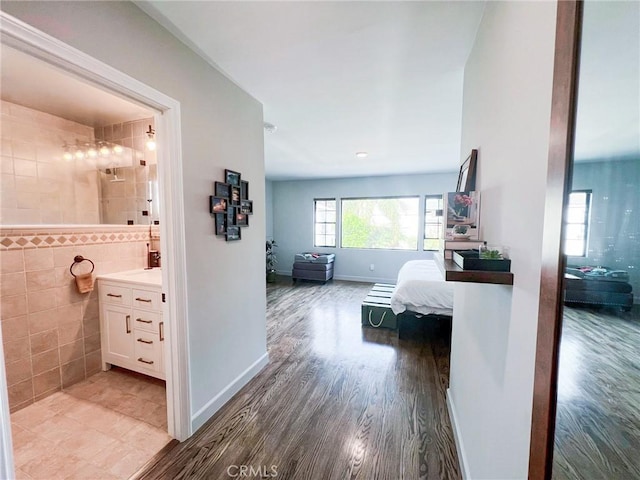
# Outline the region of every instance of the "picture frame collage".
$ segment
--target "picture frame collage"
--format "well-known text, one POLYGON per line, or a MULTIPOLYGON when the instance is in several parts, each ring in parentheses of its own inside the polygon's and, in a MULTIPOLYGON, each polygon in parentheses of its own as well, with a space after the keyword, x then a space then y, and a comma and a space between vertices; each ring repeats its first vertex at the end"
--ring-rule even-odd
POLYGON ((210 196, 210 213, 213 215, 215 223, 215 233, 219 236, 224 236, 226 241, 236 241, 241 240, 242 232, 243 227, 249 227, 249 216, 253 214, 253 202, 249 198, 249 182, 241 179, 241 173, 229 169, 225 169, 225 182, 214 181, 214 195, 210 196))

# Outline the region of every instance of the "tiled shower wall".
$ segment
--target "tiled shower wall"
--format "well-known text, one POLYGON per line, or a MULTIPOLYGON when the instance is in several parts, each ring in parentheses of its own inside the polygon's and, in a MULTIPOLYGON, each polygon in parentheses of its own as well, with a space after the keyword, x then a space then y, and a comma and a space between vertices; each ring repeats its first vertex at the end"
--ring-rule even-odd
POLYGON ((115 124, 95 128, 95 139, 116 143, 134 150, 133 165, 110 170, 107 174, 104 169, 100 169, 101 197, 101 210, 103 223, 110 224, 126 224, 130 221, 137 225, 147 225, 159 219, 158 212, 157 163, 155 151, 146 150, 147 130, 149 125, 154 126, 154 119, 151 117, 146 119, 115 124), (113 182, 115 173, 124 182, 113 182), (146 166, 140 166, 140 159, 145 160, 146 166), (150 215, 144 216, 143 211, 147 211, 150 215))
POLYGON ((1 153, 0 224, 100 224, 98 176, 94 165, 89 165, 86 160, 74 159, 68 162, 62 158, 64 152, 63 145, 91 141, 95 137, 93 128, 42 112, 8 102, 1 101, 1 153))
MULTIPOLYGON (((85 294, 78 293, 69 269, 76 254, 91 259, 95 264, 94 275, 145 267, 146 258, 146 244, 149 240, 149 226, 102 226, 92 227, 72 226, 59 228, 43 227, 9 229, 0 227, 0 311, 10 407, 12 412, 97 373, 101 367, 101 353, 97 285, 93 292, 85 294)), ((83 274, 85 263, 73 271, 83 274)))

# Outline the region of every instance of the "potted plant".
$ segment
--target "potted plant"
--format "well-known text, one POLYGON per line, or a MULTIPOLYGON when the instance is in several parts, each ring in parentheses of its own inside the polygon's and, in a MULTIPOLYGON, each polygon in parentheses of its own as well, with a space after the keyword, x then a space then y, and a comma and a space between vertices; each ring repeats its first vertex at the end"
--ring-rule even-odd
POLYGON ((266 279, 267 283, 275 283, 276 279, 276 273, 275 266, 277 263, 277 257, 274 250, 277 245, 275 240, 266 240, 266 279))

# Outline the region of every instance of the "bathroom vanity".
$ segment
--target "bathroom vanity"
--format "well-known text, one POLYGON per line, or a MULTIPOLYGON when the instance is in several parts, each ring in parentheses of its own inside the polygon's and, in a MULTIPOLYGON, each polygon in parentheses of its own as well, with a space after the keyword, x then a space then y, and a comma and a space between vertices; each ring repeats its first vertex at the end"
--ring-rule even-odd
POLYGON ((161 270, 157 268, 149 270, 135 270, 97 276, 99 297, 102 355, 102 369, 107 370, 114 365, 165 380, 164 352, 165 347, 164 336, 164 326, 162 315, 161 270))

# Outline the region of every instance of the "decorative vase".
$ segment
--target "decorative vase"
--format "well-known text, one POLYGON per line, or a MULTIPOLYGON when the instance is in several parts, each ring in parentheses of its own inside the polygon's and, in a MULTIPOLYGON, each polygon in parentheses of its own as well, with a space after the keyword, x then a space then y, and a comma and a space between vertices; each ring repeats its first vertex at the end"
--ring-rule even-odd
POLYGON ((266 273, 266 279, 267 283, 275 283, 276 281, 276 270, 274 269, 270 270, 269 269, 266 273))

